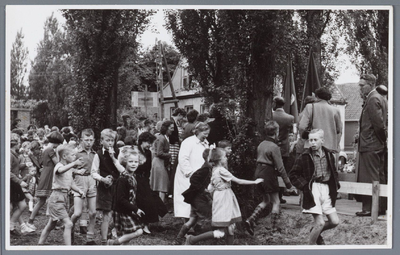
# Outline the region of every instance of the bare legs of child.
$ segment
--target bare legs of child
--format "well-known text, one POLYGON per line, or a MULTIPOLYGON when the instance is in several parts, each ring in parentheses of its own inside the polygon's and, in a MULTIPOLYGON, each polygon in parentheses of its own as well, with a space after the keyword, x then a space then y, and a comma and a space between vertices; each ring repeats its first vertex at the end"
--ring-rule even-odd
POLYGON ((335 227, 339 224, 339 220, 338 216, 336 212, 335 212, 328 215, 327 214, 328 221, 324 221, 323 215, 317 214, 312 214, 314 218, 314 225, 311 231, 310 236, 309 244, 312 245, 321 245, 325 244, 323 239, 321 235, 322 232, 326 230, 331 229, 335 227))
POLYGON ((114 240, 110 239, 107 241, 107 245, 125 245, 129 243, 129 241, 143 234, 143 230, 141 229, 139 229, 134 232, 129 234, 126 234, 117 239, 114 240))
POLYGON ((234 241, 234 238, 235 224, 231 224, 229 227, 225 228, 220 228, 216 230, 213 231, 209 231, 196 236, 189 235, 186 239, 185 245, 193 245, 201 241, 202 241, 215 238, 218 239, 224 237, 225 237, 225 244, 228 245, 233 245, 234 241))
POLYGON ((101 237, 102 238, 101 243, 102 245, 106 245, 107 243, 107 238, 109 227, 110 222, 111 218, 111 211, 102 211, 103 215, 103 217, 100 229, 101 237))
MULTIPOLYGON (((87 243, 85 244, 92 245, 96 244, 94 240, 95 216, 96 218, 96 197, 90 197, 92 198, 87 198, 87 202, 89 211, 89 224, 87 234, 87 243)), ((74 225, 82 214, 83 209, 85 200, 80 197, 74 197, 74 212, 70 219, 74 225)), ((103 217, 103 220, 102 227, 105 219, 103 217)), ((108 224, 107 226, 107 230, 108 232, 108 224)), ((106 239, 107 237, 107 233, 106 234, 106 239)))
POLYGON ((16 227, 20 219, 20 217, 23 212, 26 208, 27 206, 25 200, 23 200, 18 202, 17 206, 14 205, 14 210, 11 216, 10 221, 10 232, 12 233, 16 233, 15 227, 16 227))
POLYGON ((47 197, 39 197, 39 201, 38 202, 34 207, 29 219, 28 224, 28 225, 31 229, 34 222, 34 220, 40 209, 46 202, 47 197))
MULTIPOLYGON (((63 234, 65 245, 71 245, 71 233, 73 224, 70 218, 65 218, 62 220, 65 228, 64 227, 64 232, 63 234)), ((41 245, 43 244, 52 230, 56 227, 57 221, 58 220, 53 220, 50 218, 47 224, 43 230, 40 237, 38 244, 41 245)))

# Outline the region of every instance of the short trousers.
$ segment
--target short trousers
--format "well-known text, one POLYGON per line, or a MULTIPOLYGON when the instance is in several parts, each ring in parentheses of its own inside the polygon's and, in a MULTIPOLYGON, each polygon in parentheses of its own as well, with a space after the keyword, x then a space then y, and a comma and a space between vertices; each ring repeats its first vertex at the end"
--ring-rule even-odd
POLYGON ((201 194, 196 196, 193 200, 191 205, 190 218, 203 219, 211 219, 212 213, 212 200, 211 196, 208 196, 204 194, 201 194))
MULTIPOLYGON (((85 195, 85 197, 89 198, 96 197, 97 193, 96 181, 90 175, 86 176, 79 175, 75 175, 74 179, 74 183, 75 181, 77 187, 83 191, 85 195)), ((74 197, 79 197, 81 196, 78 192, 74 191, 71 192, 74 194, 74 197)))
POLYGON ((53 221, 62 220, 66 218, 69 218, 67 204, 68 206, 68 192, 66 191, 53 190, 48 200, 47 212, 46 213, 53 221))
POLYGON ((104 183, 99 182, 97 187, 96 206, 96 210, 109 211, 113 210, 112 209, 113 201, 116 187, 115 183, 110 187, 105 187, 104 183))
POLYGON ((329 186, 328 184, 320 183, 313 182, 311 191, 314 198, 314 201, 317 205, 309 209, 304 209, 303 212, 304 213, 316 214, 323 215, 321 214, 328 215, 337 211, 332 205, 332 202, 329 193, 329 186))

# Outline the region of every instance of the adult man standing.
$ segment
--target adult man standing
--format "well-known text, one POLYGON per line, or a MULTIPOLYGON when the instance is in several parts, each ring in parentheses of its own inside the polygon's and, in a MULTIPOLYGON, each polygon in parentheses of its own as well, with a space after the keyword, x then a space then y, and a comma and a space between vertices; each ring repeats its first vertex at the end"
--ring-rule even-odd
MULTIPOLYGON (((327 88, 323 87, 322 88, 318 88, 315 92, 317 99, 313 104, 308 104, 304 109, 302 117, 299 124, 299 129, 300 135, 308 127, 310 119, 313 118, 312 127, 314 129, 322 129, 325 135, 324 146, 329 149, 336 151, 340 151, 340 146, 339 146, 342 134, 342 130, 343 126, 339 109, 328 102, 332 97, 331 92, 327 88)), ((304 147, 306 148, 310 147, 309 141, 306 141, 304 147)))
POLYGON ((309 134, 309 140, 310 148, 305 150, 296 160, 292 169, 289 174, 290 182, 297 188, 303 191, 303 201, 302 205, 304 213, 312 214, 314 221, 314 225, 311 231, 309 242, 310 245, 321 245, 325 243, 321 235, 323 231, 336 227, 339 223, 339 219, 335 208, 335 204, 337 195, 337 191, 340 187, 336 165, 333 151, 322 146, 324 142, 324 131, 320 129, 312 129, 309 134), (328 221, 324 221, 323 214, 327 215, 328 221))
MULTIPOLYGON (((275 107, 274 106, 275 110, 272 115, 272 119, 278 123, 279 127, 278 146, 280 147, 282 159, 286 172, 292 167, 288 165, 289 161, 289 144, 288 137, 293 125, 294 121, 294 116, 291 115, 285 112, 283 108, 285 104, 285 100, 281 97, 278 96, 273 99, 275 107)), ((280 188, 279 193, 279 198, 281 203, 287 203, 282 197, 284 188, 280 188)))
MULTIPOLYGON (((363 98, 364 102, 360 120, 358 148, 359 154, 359 162, 357 180, 358 182, 371 183, 374 181, 378 181, 382 184, 387 184, 387 171, 385 168, 387 137, 387 100, 375 90, 376 78, 373 74, 362 74, 359 83, 361 97, 363 98)), ((355 214, 358 216, 371 216, 371 208, 372 200, 371 196, 362 196, 362 211, 355 214)), ((380 209, 381 214, 386 210, 385 205, 384 204, 380 209)))

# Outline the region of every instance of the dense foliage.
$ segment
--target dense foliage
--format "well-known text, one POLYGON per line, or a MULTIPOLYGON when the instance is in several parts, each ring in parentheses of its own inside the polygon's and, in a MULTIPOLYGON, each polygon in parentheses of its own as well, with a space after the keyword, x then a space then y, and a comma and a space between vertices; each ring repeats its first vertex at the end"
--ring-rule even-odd
POLYGON ((63 14, 66 19, 66 29, 71 49, 73 77, 71 104, 71 124, 78 129, 89 127, 93 127, 97 133, 104 128, 109 127, 115 127, 117 123, 118 91, 118 86, 120 75, 119 71, 128 56, 136 53, 138 47, 137 36, 143 32, 149 21, 149 17, 153 11, 132 9, 133 10, 63 10, 63 14))
POLYGON ((66 35, 55 17, 52 14, 46 21, 44 25, 44 33, 43 38, 39 43, 37 47, 37 54, 35 58, 32 62, 29 77, 30 92, 29 97, 36 100, 45 100, 45 102, 40 103, 33 112, 33 116, 36 120, 36 124, 40 126, 48 125, 61 127, 67 126, 69 122, 68 115, 70 107, 68 99, 72 92, 71 87, 72 83, 71 62, 71 57, 69 53, 69 46, 66 39, 66 35))
POLYGON ((23 42, 24 36, 22 30, 18 31, 14 42, 11 49, 11 64, 10 69, 11 91, 11 96, 16 99, 22 99, 26 98, 27 90, 27 86, 24 81, 25 75, 27 71, 27 66, 28 48, 25 47, 23 42))

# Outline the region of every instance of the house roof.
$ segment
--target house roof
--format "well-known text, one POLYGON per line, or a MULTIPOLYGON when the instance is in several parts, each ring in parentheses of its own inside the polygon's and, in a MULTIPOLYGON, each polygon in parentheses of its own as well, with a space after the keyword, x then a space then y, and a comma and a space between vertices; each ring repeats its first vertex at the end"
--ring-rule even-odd
POLYGON ((341 93, 345 99, 347 104, 345 110, 345 118, 346 120, 350 120, 359 119, 361 115, 363 101, 359 93, 359 88, 358 83, 348 83, 344 84, 337 84, 336 86, 341 93))
POLYGON ((335 104, 338 104, 343 105, 347 103, 345 98, 339 88, 334 84, 331 88, 332 97, 330 101, 335 104))

